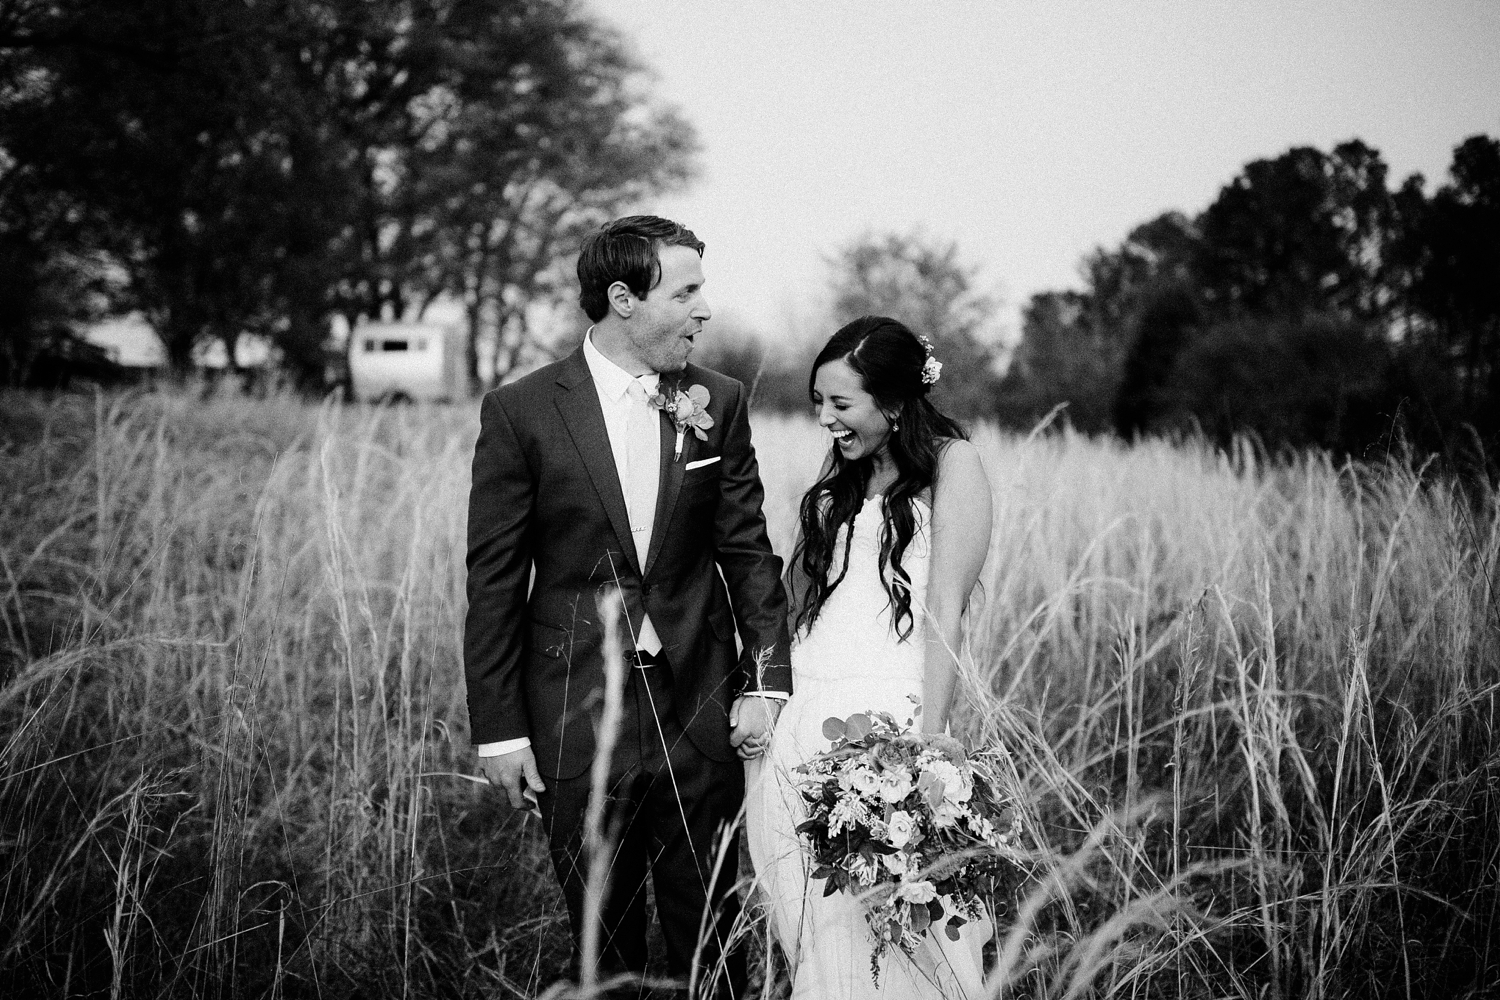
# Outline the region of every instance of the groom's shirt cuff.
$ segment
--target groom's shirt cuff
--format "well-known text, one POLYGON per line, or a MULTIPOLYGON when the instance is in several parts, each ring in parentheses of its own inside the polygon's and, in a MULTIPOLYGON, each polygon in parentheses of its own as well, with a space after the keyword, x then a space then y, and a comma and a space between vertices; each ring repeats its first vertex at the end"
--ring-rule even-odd
MULTIPOLYGON (((477 745, 476 752, 479 757, 490 757, 499 756, 529 747, 531 743, 528 737, 522 737, 515 739, 477 745)), ((744 696, 766 698, 784 702, 788 700, 790 696, 787 692, 767 690, 744 692, 744 696)))
POLYGON ((502 755, 526 748, 531 745, 529 738, 523 737, 514 739, 490 743, 480 744, 476 747, 478 757, 492 757, 502 755))

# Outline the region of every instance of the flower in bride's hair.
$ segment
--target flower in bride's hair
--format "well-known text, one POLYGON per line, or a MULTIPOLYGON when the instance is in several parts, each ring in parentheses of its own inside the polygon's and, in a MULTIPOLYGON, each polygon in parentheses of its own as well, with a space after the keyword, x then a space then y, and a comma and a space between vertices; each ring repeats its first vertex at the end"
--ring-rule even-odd
POLYGON ((920 373, 922 384, 930 386, 935 384, 940 378, 943 365, 934 356, 934 349, 931 341, 925 334, 918 334, 917 336, 924 350, 926 357, 920 373))
POLYGON ((932 385, 938 382, 941 376, 943 364, 929 354, 922 367, 921 374, 921 381, 926 385, 932 385))

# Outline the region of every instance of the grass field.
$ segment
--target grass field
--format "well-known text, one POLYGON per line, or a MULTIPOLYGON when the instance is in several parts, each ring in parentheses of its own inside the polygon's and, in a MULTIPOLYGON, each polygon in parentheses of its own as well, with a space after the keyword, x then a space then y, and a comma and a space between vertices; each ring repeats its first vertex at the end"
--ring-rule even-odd
MULTIPOLYGON (((0 408, 0 996, 504 997, 541 995, 565 972, 566 926, 537 829, 472 780, 460 679, 464 506, 476 408, 379 410, 159 395, 93 398, 5 394, 0 408)), ((1317 457, 1267 464, 1247 447, 1230 457, 1196 444, 1125 446, 1060 433, 1024 439, 983 430, 977 436, 996 491, 996 528, 978 605, 961 723, 970 738, 1009 745, 1042 872, 1024 903, 1000 921, 996 996, 1221 997, 1484 996, 1500 981, 1500 601, 1500 505, 1483 486, 1461 492, 1402 461, 1343 469, 1317 457)), ((765 417, 756 423, 774 542, 785 552, 796 502, 826 441, 810 422, 765 417)), ((756 980, 765 996, 783 995, 784 983, 762 945, 756 980)))

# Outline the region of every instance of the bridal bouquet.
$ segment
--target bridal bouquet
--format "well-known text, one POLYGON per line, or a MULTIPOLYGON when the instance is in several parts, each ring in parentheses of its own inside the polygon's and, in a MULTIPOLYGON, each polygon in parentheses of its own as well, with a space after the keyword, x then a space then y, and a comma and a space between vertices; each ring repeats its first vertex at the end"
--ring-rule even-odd
POLYGON ((941 928, 950 939, 958 940, 960 926, 981 916, 985 902, 1024 871, 1019 820, 997 787, 992 766, 999 749, 968 754, 957 740, 941 735, 923 735, 897 723, 888 711, 826 719, 822 731, 834 746, 799 767, 798 783, 810 814, 796 829, 809 841, 816 864, 812 877, 826 880, 824 896, 842 890, 861 898, 876 941, 871 967, 878 977, 879 958, 894 944, 910 957, 928 932, 941 928))

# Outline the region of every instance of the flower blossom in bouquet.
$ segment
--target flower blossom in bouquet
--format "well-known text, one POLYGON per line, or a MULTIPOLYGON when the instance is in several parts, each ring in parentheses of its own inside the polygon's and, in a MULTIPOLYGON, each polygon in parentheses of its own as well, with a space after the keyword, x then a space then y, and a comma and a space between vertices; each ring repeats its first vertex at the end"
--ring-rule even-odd
POLYGON ((916 732, 885 711, 828 719, 822 730, 833 746, 800 766, 798 781, 809 815, 797 828, 810 845, 817 864, 812 877, 825 880, 824 896, 842 890, 861 897, 875 939, 871 972, 878 977, 879 958, 893 945, 910 955, 921 945, 924 935, 941 927, 948 938, 958 940, 960 926, 979 917, 999 892, 1011 889, 1027 868, 1019 846, 1020 820, 996 783, 994 763, 1005 754, 1003 748, 988 748, 970 754, 953 738, 916 732))

